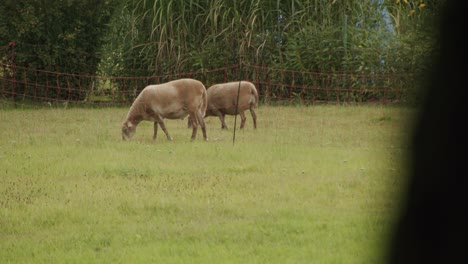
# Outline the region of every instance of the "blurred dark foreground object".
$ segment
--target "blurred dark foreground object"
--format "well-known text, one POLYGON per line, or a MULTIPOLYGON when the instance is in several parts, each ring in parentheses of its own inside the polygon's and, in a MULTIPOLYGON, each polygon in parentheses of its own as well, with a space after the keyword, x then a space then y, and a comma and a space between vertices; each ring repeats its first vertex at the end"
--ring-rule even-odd
POLYGON ((410 161, 410 175, 408 187, 394 231, 389 250, 388 263, 468 263, 468 174, 467 139, 468 135, 465 111, 468 106, 466 92, 468 88, 467 82, 468 72, 466 65, 468 62, 466 54, 468 46, 464 38, 468 37, 465 22, 468 16, 465 2, 448 0, 441 14, 440 33, 436 42, 440 45, 440 53, 433 58, 430 74, 426 84, 425 98, 414 127, 413 140, 409 155, 410 161))

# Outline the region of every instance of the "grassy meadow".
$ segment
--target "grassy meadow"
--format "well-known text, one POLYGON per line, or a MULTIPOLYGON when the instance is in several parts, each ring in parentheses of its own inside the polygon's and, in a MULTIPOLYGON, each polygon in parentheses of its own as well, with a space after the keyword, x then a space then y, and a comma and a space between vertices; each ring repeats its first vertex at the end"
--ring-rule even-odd
POLYGON ((167 120, 166 125, 174 140, 169 142, 160 128, 156 142, 152 141, 152 123, 142 121, 132 141, 121 141, 120 126, 126 115, 128 108, 10 109, 0 108, 0 263, 381 263, 405 182, 406 168, 404 164, 411 128, 409 123, 415 109, 392 106, 349 106, 325 105, 320 106, 260 106, 258 110, 258 128, 254 130, 249 112, 245 130, 236 130, 236 143, 232 144, 234 117, 227 117, 228 130, 222 130, 218 119, 210 116, 206 121, 209 141, 204 143, 200 129, 196 141, 190 142, 191 130, 186 128, 186 120, 167 120))

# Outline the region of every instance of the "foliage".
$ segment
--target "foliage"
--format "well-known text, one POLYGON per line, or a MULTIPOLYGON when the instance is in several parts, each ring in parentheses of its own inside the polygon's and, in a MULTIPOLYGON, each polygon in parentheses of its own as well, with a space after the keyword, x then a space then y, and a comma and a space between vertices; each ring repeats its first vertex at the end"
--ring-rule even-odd
MULTIPOLYGON (((107 56, 119 60, 120 74, 129 75, 161 75, 194 71, 200 71, 234 65, 241 61, 246 64, 309 72, 346 72, 360 74, 414 74, 424 70, 426 57, 433 52, 434 46, 433 41, 434 27, 426 22, 435 17, 444 1, 354 1, 305 0, 301 1, 246 0, 236 1, 211 0, 207 1, 139 0, 125 0, 120 11, 124 19, 116 19, 111 23, 114 29, 110 39, 118 38, 118 56, 114 53, 107 56)), ((395 77, 395 87, 403 85, 395 77)), ((415 83, 411 82, 402 86, 413 87, 415 83)))
MULTIPOLYGON (((105 33, 106 26, 112 13, 113 5, 108 1, 78 0, 52 0, 38 1, 16 0, 4 0, 0 6, 0 20, 3 21, 0 27, 0 43, 6 44, 13 41, 16 43, 15 50, 15 65, 36 69, 68 73, 95 74, 100 58, 97 53, 102 43, 102 37, 105 33)), ((40 85, 76 85, 80 85, 84 87, 90 87, 90 83, 77 84, 77 80, 69 80, 69 83, 64 83, 60 80, 48 80, 46 75, 37 76, 25 75, 18 69, 16 78, 22 80, 26 78, 33 79, 40 85)), ((15 94, 24 94, 28 88, 18 84, 15 88, 15 94)))
MULTIPOLYGON (((366 93, 371 87, 392 86, 396 89, 417 90, 416 81, 410 76, 418 76, 426 70, 427 58, 438 50, 433 40, 435 32, 434 21, 445 0, 374 0, 370 1, 326 0, 241 0, 237 1, 215 0, 198 1, 190 0, 175 0, 53 1, 17 1, 7 0, 0 9, 0 15, 6 22, 0 26, 0 40, 4 43, 14 40, 21 44, 16 47, 17 63, 30 67, 47 70, 123 77, 146 76, 158 76, 158 81, 165 81, 183 73, 202 72, 234 65, 251 65, 304 72, 348 74, 345 81, 332 81, 334 88, 338 91, 358 88, 366 93), (392 76, 381 83, 375 82, 383 76, 392 76), (364 82, 355 75, 369 76, 364 82), (398 77, 406 73, 405 79, 398 77)), ((271 77, 275 82, 322 87, 331 81, 325 79, 312 81, 309 77, 296 79, 283 75, 270 75, 266 72, 261 76, 246 67, 240 71, 230 71, 226 78, 231 80, 254 77, 265 80, 271 77)), ((134 94, 137 88, 128 86, 123 78, 112 83, 108 81, 80 83, 84 88, 118 89, 129 95, 134 94)), ((78 83, 77 79, 49 80, 47 76, 39 76, 39 80, 48 85, 71 85, 78 83)), ((375 91, 363 97, 357 95, 356 100, 361 101, 373 100, 381 96, 381 92, 375 91)), ((201 74, 196 77, 208 84, 220 79, 201 74)), ((325 94, 307 95, 325 99, 325 94)), ((16 87, 19 94, 27 87, 16 87)), ((274 93, 281 94, 282 90, 278 88, 274 93)))

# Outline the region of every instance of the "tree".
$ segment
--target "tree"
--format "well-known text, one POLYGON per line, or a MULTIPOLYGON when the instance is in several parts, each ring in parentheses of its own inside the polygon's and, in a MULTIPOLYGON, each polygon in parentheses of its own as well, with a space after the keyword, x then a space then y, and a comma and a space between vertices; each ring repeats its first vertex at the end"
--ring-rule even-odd
MULTIPOLYGON (((110 1, 78 0, 44 0, 40 1, 18 0, 4 0, 0 6, 0 18, 3 22, 0 26, 0 43, 6 44, 12 41, 16 42, 15 51, 15 65, 32 69, 63 72, 68 73, 95 74, 100 58, 98 51, 102 45, 106 27, 113 10, 113 6, 110 1)), ((46 75, 34 76, 29 72, 18 71, 16 78, 21 80, 26 79, 40 85, 47 85, 46 75)), ((29 92, 30 87, 18 83, 15 93, 24 95, 29 92)), ((76 81, 71 77, 66 80, 58 80, 58 82, 67 82, 67 86, 76 81)), ((72 99, 82 99, 81 94, 72 95, 72 99)), ((80 86, 88 87, 89 83, 81 83, 80 86)), ((56 95, 60 98, 66 95, 56 95)))

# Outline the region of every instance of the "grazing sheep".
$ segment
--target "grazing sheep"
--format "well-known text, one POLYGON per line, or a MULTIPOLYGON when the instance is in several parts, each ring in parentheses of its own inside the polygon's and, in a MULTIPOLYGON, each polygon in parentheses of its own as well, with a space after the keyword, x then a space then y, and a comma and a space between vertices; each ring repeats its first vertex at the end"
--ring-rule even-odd
MULTIPOLYGON (((241 115, 241 122, 240 129, 244 128, 246 119, 244 112, 245 110, 249 109, 252 116, 254 129, 256 126, 256 114, 254 109, 258 107, 258 93, 253 83, 246 81, 236 81, 227 83, 215 84, 207 89, 208 101, 208 105, 205 116, 218 116, 222 125, 221 129, 227 129, 225 122, 225 115, 236 115, 236 104, 239 91, 239 101, 237 113, 241 115)), ((188 126, 191 127, 191 117, 188 121, 188 126)))
POLYGON ((157 85, 149 85, 143 89, 133 103, 122 126, 122 140, 129 139, 135 134, 137 125, 144 120, 154 122, 154 129, 153 140, 156 140, 157 134, 157 125, 159 125, 165 133, 168 139, 172 140, 164 124, 164 118, 171 119, 183 119, 188 115, 193 121, 192 140, 196 139, 197 129, 197 125, 201 126, 204 139, 207 140, 205 124, 203 118, 205 114, 207 106, 207 92, 205 87, 200 81, 192 79, 180 79, 157 85))

